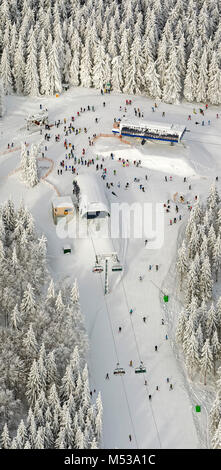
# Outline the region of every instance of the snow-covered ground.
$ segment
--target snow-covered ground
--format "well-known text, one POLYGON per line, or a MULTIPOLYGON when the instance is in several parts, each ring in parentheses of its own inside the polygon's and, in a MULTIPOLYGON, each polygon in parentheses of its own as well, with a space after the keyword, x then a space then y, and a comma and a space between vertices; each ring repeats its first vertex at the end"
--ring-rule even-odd
POLYGON ((151 109, 153 102, 147 98, 112 94, 101 96, 97 90, 72 89, 59 97, 43 98, 7 97, 7 113, 0 125, 0 202, 11 196, 17 205, 22 198, 34 216, 39 231, 44 232, 48 240, 48 262, 52 276, 60 283, 72 281, 77 276, 79 283, 82 309, 85 315, 90 344, 89 366, 91 390, 101 391, 104 409, 103 438, 103 448, 204 448, 209 446, 207 432, 208 394, 200 386, 194 387, 188 382, 174 343, 174 325, 180 306, 176 297, 174 263, 178 240, 188 216, 187 200, 193 205, 195 194, 203 200, 216 176, 221 175, 220 150, 221 141, 220 132, 221 128, 220 119, 216 119, 217 108, 209 107, 204 117, 192 114, 192 105, 184 104, 179 106, 160 104, 154 113, 151 109), (91 223, 90 236, 86 238, 72 238, 66 241, 73 246, 72 255, 64 256, 61 250, 65 241, 59 237, 51 216, 51 201, 56 195, 54 187, 63 195, 72 195, 73 174, 64 171, 62 176, 57 174, 60 162, 65 156, 63 125, 58 128, 52 127, 50 132, 52 137, 45 155, 54 161, 54 168, 50 175, 35 188, 29 189, 20 181, 19 173, 11 174, 20 165, 19 150, 7 154, 7 145, 13 141, 16 149, 21 142, 42 143, 42 152, 46 142, 39 132, 28 132, 25 127, 25 118, 28 114, 38 112, 40 103, 48 107, 50 123, 66 118, 68 125, 72 116, 76 116, 74 126, 89 129, 86 135, 83 131, 78 135, 70 134, 66 139, 75 145, 75 155, 81 158, 82 148, 86 149, 85 159, 100 157, 91 167, 77 165, 79 174, 96 172, 96 163, 102 163, 101 156, 105 158, 103 164, 107 169, 107 176, 104 182, 99 169, 99 184, 104 186, 108 202, 147 203, 157 204, 171 201, 171 212, 164 214, 164 242, 158 250, 144 246, 144 237, 123 239, 99 238, 95 223, 91 223), (131 140, 132 145, 123 143, 115 138, 99 138, 93 146, 88 146, 88 136, 92 137, 94 133, 111 134, 113 119, 124 115, 135 120, 134 107, 139 107, 147 120, 185 125, 190 132, 186 132, 182 144, 171 146, 165 143, 148 142, 142 147, 139 140, 131 140), (96 253, 117 252, 124 267, 123 273, 111 273, 109 279, 110 293, 104 297, 104 275, 92 273, 96 253), (174 199, 178 205, 182 220, 171 226, 169 220, 176 217, 174 199), (118 361, 126 372, 124 376, 112 375, 118 361), (135 374, 134 369, 139 365, 142 360, 147 370, 146 374, 135 374), (77 110, 94 104, 96 112, 86 111, 77 116, 77 110), (128 167, 123 167, 118 158, 127 159, 131 162, 128 167), (131 99, 133 104, 124 111, 125 98, 131 99), (163 293, 169 293, 169 304, 163 304, 163 293), (194 407, 199 403, 202 407, 202 413, 196 413, 194 407), (54 135, 60 133, 61 143, 55 143, 54 135), (133 165, 134 160, 141 160, 142 165, 138 168, 133 165), (107 190, 105 182, 114 182, 114 187, 107 190), (179 195, 184 195, 184 204, 179 203, 179 195), (173 385, 173 390, 169 390, 168 377, 173 385), (125 182, 130 182, 130 188, 125 191, 125 182), (144 185, 145 193, 139 189, 139 183, 144 185), (144 275, 143 282, 139 281, 139 275, 144 275), (140 183, 133 182, 135 177, 140 179, 140 183), (111 194, 112 190, 117 194, 117 198, 111 194), (186 120, 191 113, 192 121, 186 120), (110 380, 104 379, 108 372, 110 380), (112 151, 115 159, 109 158, 112 151), (166 325, 160 324, 163 317, 166 325), (160 270, 154 270, 157 263, 160 270), (187 176, 187 184, 182 180, 187 176), (200 125, 203 119, 206 126, 200 125), (133 367, 128 365, 132 359, 133 367), (94 122, 98 116, 98 125, 94 122), (121 104, 123 111, 118 111, 121 104), (147 267, 153 266, 151 272, 147 267), (134 313, 129 314, 130 307, 134 313), (167 115, 162 117, 163 110, 167 115), (133 437, 130 443, 129 434, 133 437), (166 174, 168 182, 163 178, 166 174), (117 187, 119 181, 122 187, 117 187), (123 331, 118 331, 120 325, 123 331), (167 333, 170 339, 165 339, 167 333), (148 399, 150 393, 153 399, 148 399))

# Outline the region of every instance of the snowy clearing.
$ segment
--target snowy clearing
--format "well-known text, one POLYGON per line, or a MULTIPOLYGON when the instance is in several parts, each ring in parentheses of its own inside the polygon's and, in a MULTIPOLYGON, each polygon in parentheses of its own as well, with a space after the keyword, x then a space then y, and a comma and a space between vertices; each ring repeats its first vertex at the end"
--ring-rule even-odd
POLYGON ((17 206, 22 199, 35 217, 36 227, 48 238, 48 263, 52 276, 61 283, 78 278, 80 291, 81 306, 86 318, 87 329, 90 341, 89 368, 91 390, 101 391, 104 409, 103 448, 208 448, 207 422, 208 396, 212 395, 208 386, 208 395, 202 386, 193 387, 187 380, 174 346, 174 326, 179 307, 176 299, 175 288, 174 261, 179 233, 188 217, 187 200, 193 205, 195 194, 202 200, 207 196, 209 186, 216 176, 221 174, 220 151, 221 140, 220 135, 221 125, 215 114, 221 110, 211 106, 206 112, 204 127, 195 125, 193 114, 192 121, 187 121, 188 114, 192 114, 192 106, 185 103, 179 106, 160 104, 154 114, 151 110, 152 101, 147 98, 113 94, 102 96, 94 89, 72 89, 58 98, 32 98, 7 96, 7 114, 0 122, 0 169, 1 173, 0 202, 11 196, 17 206), (52 127, 50 131, 51 137, 45 156, 53 160, 54 168, 46 179, 30 190, 20 181, 19 173, 9 177, 11 172, 20 166, 19 151, 6 154, 7 145, 13 141, 16 148, 21 142, 45 144, 44 136, 37 132, 28 132, 25 128, 25 119, 29 113, 38 113, 40 103, 49 109, 49 123, 66 118, 68 124, 75 115, 74 127, 83 129, 79 135, 71 133, 66 139, 75 145, 74 153, 79 159, 85 147, 85 159, 95 158, 95 166, 76 165, 79 174, 94 174, 96 163, 102 164, 101 155, 105 159, 103 164, 107 169, 106 181, 101 178, 102 172, 98 172, 100 183, 110 204, 117 201, 111 189, 107 189, 106 182, 113 182, 118 202, 136 203, 163 203, 170 199, 172 211, 164 217, 164 243, 160 249, 152 250, 144 247, 144 238, 118 239, 99 239, 96 235, 96 222, 91 222, 91 236, 87 238, 65 239, 58 238, 51 214, 51 202, 56 195, 53 185, 57 188, 62 196, 72 195, 73 174, 65 170, 61 176, 57 174, 61 161, 65 156, 63 123, 59 128, 52 127), (113 119, 126 115, 131 120, 135 120, 133 107, 140 107, 147 121, 168 122, 187 127, 189 131, 184 135, 183 144, 175 145, 148 142, 142 147, 139 140, 131 141, 132 145, 125 145, 115 138, 99 138, 92 147, 88 145, 88 136, 101 133, 111 134, 113 119), (111 273, 109 278, 110 294, 104 297, 104 273, 96 274, 92 273, 96 253, 117 252, 124 267, 123 273, 111 273), (182 220, 171 226, 168 221, 176 216, 173 199, 176 194, 182 220), (113 376, 117 361, 126 371, 125 376, 113 376), (135 374, 133 369, 139 365, 142 360, 147 369, 146 374, 135 374), (73 248, 71 255, 64 256, 61 249, 68 242, 73 248), (84 111, 77 117, 77 110, 94 104, 96 112, 84 111), (127 107, 127 112, 118 110, 120 105, 124 107, 126 98, 132 99, 132 105, 127 107), (169 304, 162 303, 165 288, 169 296, 169 304), (124 168, 118 158, 130 160, 130 165, 124 168), (139 178, 146 191, 141 191, 134 177, 139 178), (141 166, 136 168, 133 164, 134 160, 141 160, 141 166), (194 407, 201 404, 202 412, 197 414, 194 407), (54 136, 60 132, 60 142, 55 142, 54 136), (179 195, 184 195, 184 204, 179 203, 179 195), (173 390, 169 390, 168 377, 173 385, 173 390), (131 183, 128 191, 124 189, 126 182, 131 183), (139 275, 144 275, 143 282, 139 281, 139 275), (104 379, 108 372, 110 380, 104 379), (109 158, 112 151, 115 159, 109 158), (188 183, 182 182, 185 175, 188 183), (160 271, 154 270, 157 263, 160 271), (163 317, 166 325, 160 324, 163 317), (167 115, 163 119, 162 110, 167 115), (129 443, 129 433, 133 439, 129 443), (167 174, 168 182, 163 178, 167 174), (148 265, 154 266, 148 271, 148 265), (87 127, 87 134, 82 131, 87 127), (167 333, 170 339, 165 339, 167 333), (150 393, 153 399, 148 399, 150 393))

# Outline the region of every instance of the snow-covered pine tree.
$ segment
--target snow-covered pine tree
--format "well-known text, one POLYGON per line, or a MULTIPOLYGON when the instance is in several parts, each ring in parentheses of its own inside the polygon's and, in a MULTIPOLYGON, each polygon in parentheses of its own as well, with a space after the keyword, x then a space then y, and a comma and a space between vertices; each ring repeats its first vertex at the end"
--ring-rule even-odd
POLYGON ((25 70, 25 82, 24 89, 26 94, 29 95, 34 96, 38 96, 39 92, 39 78, 37 64, 37 47, 36 43, 35 30, 31 28, 28 39, 27 52, 27 58, 25 70))
POLYGON ((163 99, 165 102, 177 104, 179 103, 181 95, 181 79, 178 64, 178 58, 177 51, 175 47, 173 47, 170 52, 168 61, 165 73, 165 84, 163 90, 163 99))
POLYGON ((5 95, 3 83, 2 79, 0 77, 0 118, 2 118, 4 116, 6 108, 5 105, 5 95))
POLYGON ((197 87, 196 92, 196 100, 199 102, 203 102, 205 103, 207 99, 208 77, 208 54, 206 46, 204 46, 204 48, 200 62, 199 67, 199 71, 197 87))
POLYGON ((93 85, 97 88, 103 88, 104 84, 106 83, 105 76, 105 62, 106 54, 104 46, 102 42, 100 40, 97 45, 97 51, 96 49, 95 59, 94 63, 92 81, 93 79, 93 85))
POLYGON ((50 95, 54 95, 55 93, 59 93, 62 91, 61 72, 60 67, 56 42, 53 42, 52 45, 51 51, 49 52, 48 63, 49 83, 50 82, 49 88, 50 90, 50 95))
POLYGON ((188 372, 189 371, 190 377, 192 380, 194 372, 198 370, 200 362, 198 341, 197 337, 193 331, 189 339, 186 344, 185 361, 188 372))
POLYGON ((41 380, 36 360, 34 360, 29 373, 27 383, 27 387, 26 394, 28 401, 31 406, 34 406, 37 399, 41 391, 41 380))
POLYGON ((200 368, 204 381, 204 385, 208 384, 207 383, 207 377, 213 368, 213 358, 209 339, 206 339, 206 340, 202 349, 202 355, 200 363, 200 368))
POLYGON ((80 78, 81 86, 86 87, 88 88, 92 86, 92 65, 91 50, 90 39, 88 38, 85 43, 85 47, 82 47, 82 51, 80 65, 80 78))
POLYGON ((147 66, 145 72, 145 78, 148 95, 156 99, 160 99, 162 95, 162 91, 160 85, 160 77, 156 69, 156 63, 151 56, 149 56, 147 66))
POLYGON ((34 145, 32 144, 31 146, 29 159, 28 160, 28 167, 26 175, 27 175, 27 183, 32 187, 36 186, 38 184, 39 180, 38 174, 37 155, 38 151, 36 145, 34 145))
POLYGON ((5 95, 10 94, 12 91, 13 86, 12 77, 11 66, 10 62, 9 55, 8 45, 4 47, 1 57, 0 68, 0 75, 5 95))
POLYGON ((125 84, 123 89, 124 93, 135 94, 140 94, 145 84, 144 74, 145 66, 145 61, 143 52, 142 41, 138 34, 134 40, 131 46, 129 56, 130 58, 128 67, 125 73, 125 84))
POLYGON ((213 268, 215 272, 216 282, 218 281, 218 272, 220 271, 221 265, 221 244, 220 233, 217 237, 217 238, 213 247, 212 257, 213 259, 213 268))
POLYGON ((196 61, 196 53, 194 48, 190 55, 187 65, 187 69, 186 76, 184 82, 184 96, 186 100, 191 102, 195 100, 197 91, 198 73, 196 61))
POLYGON ((48 63, 44 45, 43 43, 41 50, 40 49, 39 62, 39 73, 40 89, 40 93, 44 95, 49 95, 50 93, 50 80, 48 67, 48 63))
POLYGON ((24 352, 25 352, 26 357, 29 361, 33 361, 33 358, 36 358, 37 355, 38 345, 35 335, 34 331, 33 330, 32 323, 30 323, 29 328, 26 334, 23 339, 24 352))
POLYGON ((122 61, 120 56, 114 56, 112 60, 112 80, 111 78, 112 87, 113 91, 117 92, 121 92, 123 87, 123 80, 122 65, 122 61))
POLYGON ((217 54, 215 50, 212 53, 212 58, 211 62, 209 66, 209 73, 208 90, 207 97, 209 101, 213 104, 218 105, 221 103, 221 72, 220 67, 218 63, 217 54))
POLYGON ((208 256, 207 255, 203 261, 202 260, 202 265, 201 270, 199 288, 200 286, 200 296, 202 300, 205 299, 206 301, 210 299, 212 295, 212 290, 213 282, 211 274, 211 270, 210 263, 208 256))
POLYGON ((187 320, 188 322, 188 317, 186 311, 184 310, 182 310, 179 316, 176 331, 176 341, 177 343, 182 345, 183 344, 185 331, 187 320))
POLYGON ((4 449, 9 449, 11 445, 11 440, 9 434, 7 423, 5 423, 3 429, 1 436, 0 442, 1 444, 1 448, 4 449))

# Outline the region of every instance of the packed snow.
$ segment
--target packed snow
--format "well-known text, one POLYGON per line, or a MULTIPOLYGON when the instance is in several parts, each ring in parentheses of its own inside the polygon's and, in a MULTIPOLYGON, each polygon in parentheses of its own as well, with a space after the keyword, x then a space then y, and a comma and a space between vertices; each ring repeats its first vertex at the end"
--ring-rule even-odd
MULTIPOLYGON (((79 282, 81 306, 85 317, 90 342, 89 365, 90 384, 94 399, 100 390, 104 407, 103 426, 103 448, 208 448, 209 444, 207 432, 208 420, 208 394, 200 387, 194 387, 187 378, 181 361, 177 356, 174 346, 174 328, 171 322, 175 323, 179 304, 176 298, 174 267, 177 243, 189 214, 188 206, 193 205, 196 196, 202 200, 207 196, 209 187, 217 175, 221 175, 220 152, 220 119, 215 118, 220 109, 210 106, 203 118, 199 113, 199 104, 196 117, 190 105, 185 103, 180 106, 158 103, 156 110, 152 111, 153 102, 148 98, 114 94, 101 96, 97 90, 72 89, 58 97, 33 98, 6 96, 7 113, 0 123, 0 162, 1 178, 0 199, 1 203, 10 195, 17 206, 22 198, 33 215, 39 231, 44 233, 48 240, 48 262, 52 277, 62 284, 77 278, 79 282), (140 203, 164 204, 170 199, 171 213, 164 212, 164 240, 159 249, 150 249, 144 242, 145 238, 99 238, 105 221, 90 221, 89 237, 74 238, 72 233, 65 239, 58 236, 60 227, 54 225, 51 210, 51 204, 57 194, 56 188, 63 197, 72 196, 74 174, 63 169, 63 174, 58 174, 61 160, 65 159, 64 138, 75 145, 74 154, 81 159, 83 147, 86 151, 83 160, 94 159, 94 165, 75 165, 79 175, 94 176, 97 172, 97 179, 110 205, 117 202, 140 203), (165 143, 147 142, 142 147, 139 140, 130 139, 130 144, 113 137, 100 137, 89 147, 88 136, 111 133, 114 118, 126 116, 135 122, 134 107, 139 107, 148 121, 162 122, 166 119, 188 129, 183 138, 183 144, 170 145, 165 143), (31 189, 21 181, 20 171, 15 172, 20 166, 20 146, 24 142, 41 146, 41 152, 55 163, 49 176, 31 189), (112 272, 109 276, 110 293, 104 297, 104 274, 92 273, 96 254, 116 252, 123 267, 123 273, 112 272), (28 131, 25 126, 25 119, 29 113, 38 113, 40 104, 48 108, 50 124, 61 119, 61 126, 50 128, 51 139, 47 144, 38 129, 28 131), (66 137, 63 130, 63 120, 67 118, 67 126, 71 121, 71 116, 75 116, 74 127, 83 129, 78 135, 71 133, 66 137), (116 377, 113 373, 117 363, 125 369, 125 375, 116 377), (139 366, 142 360, 146 368, 146 374, 135 374, 135 367, 139 366), (178 204, 182 220, 169 224, 176 216, 174 204, 178 204), (63 246, 67 241, 72 247, 72 253, 67 256, 63 254, 63 246), (100 178, 103 173, 100 169, 96 172, 96 163, 107 169, 106 180, 100 178), (163 302, 164 293, 169 295, 168 305, 163 302), (128 98, 132 100, 132 105, 125 108, 125 102, 128 98), (199 403, 202 409, 201 413, 196 413, 195 408, 199 403), (88 104, 95 107, 95 112, 87 111, 88 104), (15 151, 9 151, 7 146, 13 142, 15 151), (122 159, 129 160, 129 166, 123 166, 122 159), (54 136, 60 133, 60 141, 56 142, 54 136), (133 164, 134 160, 142 162, 138 167, 133 164), (184 198, 184 203, 179 203, 181 194, 184 198), (114 184, 107 189, 106 182, 114 184), (124 188, 129 181, 129 190, 124 188), (80 107, 87 109, 80 113, 80 107), (88 133, 82 132, 85 126, 88 133), (139 187, 144 186, 144 193, 139 187)), ((64 163, 73 165, 73 159, 64 163)))

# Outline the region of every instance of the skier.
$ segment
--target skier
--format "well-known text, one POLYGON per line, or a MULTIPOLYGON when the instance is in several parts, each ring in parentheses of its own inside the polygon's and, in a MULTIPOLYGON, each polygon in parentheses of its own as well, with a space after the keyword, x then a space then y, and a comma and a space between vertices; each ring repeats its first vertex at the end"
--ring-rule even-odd
POLYGON ((107 372, 106 377, 106 379, 109 379, 109 374, 107 372))
POLYGON ((149 240, 145 240, 144 244, 145 242, 145 247, 147 245, 148 241, 149 240))
POLYGON ((167 183, 167 176, 165 176, 165 180, 167 183))
POLYGON ((171 382, 170 387, 170 388, 168 389, 173 390, 173 386, 171 382))
POLYGON ((156 265, 156 271, 158 271, 159 265, 156 265))
POLYGON ((149 396, 149 400, 151 400, 152 396, 150 394, 149 396))
POLYGON ((169 378, 167 377, 166 381, 167 379, 167 383, 169 383, 169 378))
POLYGON ((149 272, 152 268, 152 265, 149 265, 149 272))
POLYGON ((143 321, 145 324, 146 320, 146 317, 143 317, 143 321))
POLYGON ((155 346, 155 351, 157 351, 157 346, 155 346))
POLYGON ((103 107, 105 107, 105 102, 103 102, 103 107))
POLYGON ((186 182, 186 177, 184 177, 184 182, 186 182))
POLYGON ((189 190, 191 190, 191 185, 189 185, 189 190))
POLYGON ((166 333, 165 339, 168 340, 168 335, 166 333))
POLYGON ((129 366, 132 367, 132 360, 130 360, 129 366))
POLYGON ((131 434, 129 434, 129 435, 129 439, 131 442, 132 438, 131 434))
POLYGON ((143 279, 143 278, 140 274, 139 279, 141 282, 143 279))
POLYGON ((162 117, 165 117, 165 112, 162 112, 162 117))
POLYGON ((131 315, 133 312, 132 307, 129 312, 131 315))
POLYGON ((164 325, 164 319, 162 317, 161 324, 164 325))
POLYGON ((159 388, 157 384, 156 389, 158 392, 159 390, 159 388))
POLYGON ((145 380, 144 385, 147 386, 147 380, 145 380))
POLYGON ((216 181, 218 181, 218 176, 216 176, 216 181))
POLYGON ((119 332, 121 332, 121 327, 119 327, 119 332))

